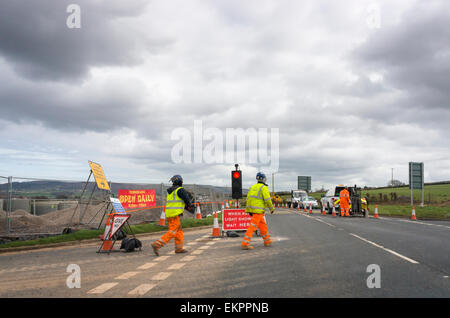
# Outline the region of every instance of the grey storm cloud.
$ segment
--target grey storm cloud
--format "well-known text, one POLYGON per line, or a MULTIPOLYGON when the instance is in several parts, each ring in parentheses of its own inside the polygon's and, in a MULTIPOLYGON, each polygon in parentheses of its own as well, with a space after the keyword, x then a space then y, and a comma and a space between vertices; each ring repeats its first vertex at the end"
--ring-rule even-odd
MULTIPOLYGON (((21 127, 28 134, 0 144, 13 161, 15 140, 27 140, 33 129, 47 135, 39 144, 39 136, 30 136, 33 144, 46 149, 52 142, 52 134, 58 134, 58 149, 69 143, 79 158, 99 156, 112 165, 121 162, 120 175, 128 176, 127 164, 136 165, 129 178, 151 172, 156 176, 180 173, 191 183, 228 181, 229 164, 174 164, 169 156, 176 141, 170 139, 173 128, 182 127, 192 131, 194 120, 203 120, 203 128, 217 128, 224 133, 226 128, 280 128, 280 161, 278 182, 288 184, 298 175, 312 175, 314 181, 327 184, 351 181, 383 184, 385 176, 379 173, 394 165, 403 165, 423 146, 425 155, 417 160, 444 158, 449 146, 450 91, 447 87, 450 75, 449 30, 450 12, 446 1, 408 2, 398 3, 383 1, 382 13, 392 8, 401 13, 398 23, 382 23, 380 30, 368 30, 365 24, 365 3, 350 0, 348 7, 332 1, 193 1, 189 5, 182 1, 113 0, 97 1, 35 0, 3 0, 0 12, 0 121, 19 135, 21 127), (68 29, 66 6, 75 2, 81 6, 82 29, 68 29)), ((0 138, 10 138, 5 128, 0 127, 0 138)))
POLYGON ((138 17, 150 2, 141 0, 118 1, 97 1, 81 0, 76 2, 81 8, 81 29, 69 29, 65 23, 70 13, 66 12, 67 6, 74 1, 36 0, 32 1, 20 0, 4 0, 1 5, 0 16, 0 53, 14 68, 21 75, 31 79, 56 81, 63 80, 79 80, 86 76, 91 66, 98 66, 119 65, 124 66, 135 65, 142 62, 142 58, 135 54, 137 46, 150 51, 169 44, 160 39, 155 40, 139 38, 134 29, 126 21, 138 17))
MULTIPOLYGON (((383 75, 387 87, 392 91, 396 90, 402 94, 400 101, 402 105, 390 105, 391 110, 397 108, 403 115, 403 120, 411 120, 411 110, 418 111, 422 109, 434 110, 430 119, 434 120, 439 117, 448 120, 450 115, 450 90, 448 84, 450 80, 450 31, 448 27, 450 19, 450 12, 447 1, 431 1, 429 2, 418 2, 403 15, 400 23, 394 26, 381 28, 370 36, 365 44, 355 50, 352 55, 359 69, 364 69, 368 71, 377 71, 383 75), (441 116, 435 117, 434 109, 439 109, 441 116), (410 114, 405 114, 408 109, 410 114)), ((419 119, 428 119, 425 117, 421 114, 419 119)))

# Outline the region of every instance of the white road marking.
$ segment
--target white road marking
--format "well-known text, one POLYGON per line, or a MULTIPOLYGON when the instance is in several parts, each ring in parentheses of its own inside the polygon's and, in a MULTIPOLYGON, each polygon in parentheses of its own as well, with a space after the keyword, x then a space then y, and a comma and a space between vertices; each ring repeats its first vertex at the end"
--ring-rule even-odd
POLYGON ((151 263, 147 263, 143 265, 142 264, 139 268, 138 266, 138 269, 144 269, 142 270, 148 269, 154 266, 155 264, 156 266, 156 263, 150 262, 151 263))
POLYGON ((206 245, 212 245, 216 243, 217 242, 214 241, 206 243, 206 245))
POLYGON ((415 221, 399 219, 395 219, 396 221, 409 222, 407 223, 419 224, 431 226, 441 227, 448 228, 450 229, 450 226, 448 226, 440 224, 435 224, 427 223, 419 221, 415 221))
POLYGON ((331 224, 320 219, 312 217, 314 218, 312 219, 316 219, 315 220, 323 223, 327 225, 333 227, 337 227, 335 225, 331 224))
POLYGON ((140 285, 128 293, 130 295, 142 295, 146 294, 149 290, 153 289, 156 285, 157 284, 144 284, 140 285))
POLYGON ((136 275, 140 273, 138 272, 126 272, 119 276, 114 279, 118 279, 122 280, 127 279, 136 275))
POLYGON ((168 255, 170 256, 165 255, 167 256, 162 256, 155 258, 155 261, 161 262, 165 260, 166 260, 172 256, 168 255))
POLYGON ((195 255, 199 255, 203 253, 205 251, 200 249, 195 251, 191 254, 195 255))
POLYGON ((177 264, 173 264, 167 269, 172 270, 177 270, 183 267, 186 263, 175 263, 177 264))
POLYGON ((198 244, 198 242, 190 242, 186 245, 194 245, 198 244))
POLYGON ((164 280, 168 278, 172 273, 170 272, 161 272, 152 277, 152 280, 164 280))
POLYGON ((212 246, 208 245, 206 245, 199 247, 200 250, 204 250, 209 248, 212 246))
POLYGON ((378 244, 361 237, 355 234, 351 233, 348 233, 351 235, 355 237, 372 245, 382 249, 388 252, 405 260, 413 264, 419 264, 419 262, 400 254, 390 249, 384 247, 378 244))
POLYGON ((195 256, 187 256, 183 257, 180 261, 191 261, 197 257, 195 256))
POLYGON ((113 283, 106 283, 102 284, 95 288, 87 292, 89 294, 101 294, 112 288, 118 284, 117 282, 113 283))

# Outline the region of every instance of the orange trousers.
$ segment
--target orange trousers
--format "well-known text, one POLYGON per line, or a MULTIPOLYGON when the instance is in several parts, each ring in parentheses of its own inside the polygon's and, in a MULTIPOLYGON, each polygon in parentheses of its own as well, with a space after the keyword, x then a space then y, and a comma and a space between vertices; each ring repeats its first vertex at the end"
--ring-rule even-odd
POLYGON ((349 216, 349 207, 348 203, 347 205, 342 205, 341 203, 340 208, 341 217, 342 216, 349 216))
POLYGON ((167 233, 166 233, 158 240, 155 243, 161 247, 162 247, 168 243, 173 237, 174 239, 175 245, 175 249, 178 249, 183 248, 183 234, 181 225, 180 216, 174 216, 176 217, 171 217, 167 218, 168 223, 169 225, 169 229, 167 233))
POLYGON ((242 246, 248 246, 255 230, 259 229, 265 245, 269 245, 273 242, 270 240, 270 236, 268 233, 268 229, 267 224, 264 218, 264 214, 258 214, 254 213, 252 217, 250 224, 245 234, 244 238, 242 242, 242 246))

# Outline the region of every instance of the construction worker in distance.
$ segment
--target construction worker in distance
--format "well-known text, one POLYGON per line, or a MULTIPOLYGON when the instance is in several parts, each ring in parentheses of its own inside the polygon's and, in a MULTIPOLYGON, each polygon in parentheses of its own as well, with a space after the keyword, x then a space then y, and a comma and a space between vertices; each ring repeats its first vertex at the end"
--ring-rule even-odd
POLYGON ((349 216, 350 196, 347 185, 344 189, 340 191, 339 197, 340 209, 340 214, 343 218, 344 214, 347 218, 349 216))
POLYGON ((249 213, 252 217, 248 228, 241 244, 242 249, 247 250, 253 249, 253 247, 249 245, 254 232, 258 229, 264 241, 264 246, 268 247, 272 244, 265 219, 264 215, 266 206, 270 210, 271 214, 274 212, 274 208, 271 199, 267 183, 265 174, 258 172, 256 176, 257 183, 250 188, 247 197, 245 212, 249 213))
POLYGON ((185 253, 188 251, 183 248, 183 235, 180 216, 182 216, 185 209, 192 214, 194 213, 194 207, 186 190, 182 187, 183 181, 182 177, 179 175, 175 175, 170 180, 172 183, 172 187, 168 188, 167 191, 165 213, 169 226, 168 232, 165 234, 151 245, 155 254, 159 257, 159 249, 168 243, 174 237, 175 249, 175 253, 185 253))

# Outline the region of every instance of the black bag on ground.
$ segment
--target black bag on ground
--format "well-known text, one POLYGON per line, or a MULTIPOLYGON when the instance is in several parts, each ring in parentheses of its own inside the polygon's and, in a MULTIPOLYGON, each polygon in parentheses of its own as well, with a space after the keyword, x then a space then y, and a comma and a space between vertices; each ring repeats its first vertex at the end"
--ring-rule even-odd
POLYGON ((123 240, 127 236, 125 232, 121 229, 120 229, 113 235, 112 239, 115 240, 123 240))
POLYGON ((126 253, 127 252, 131 252, 135 250, 137 248, 141 248, 142 246, 142 245, 141 241, 135 238, 124 238, 122 241, 120 249, 124 249, 126 253))

